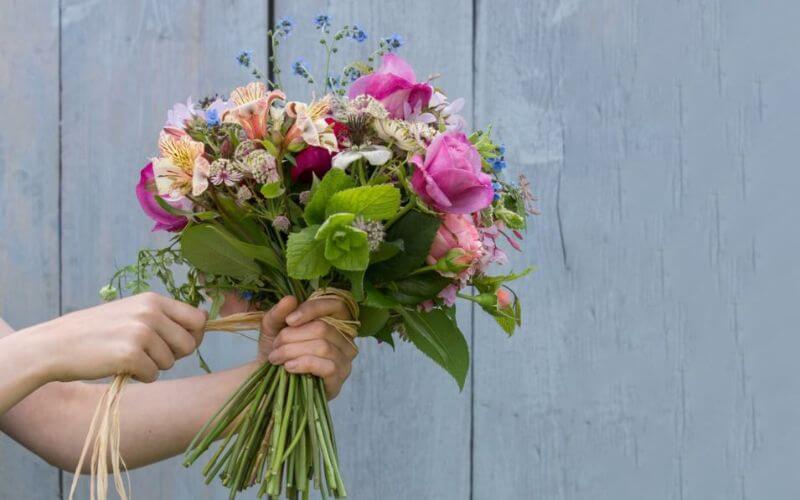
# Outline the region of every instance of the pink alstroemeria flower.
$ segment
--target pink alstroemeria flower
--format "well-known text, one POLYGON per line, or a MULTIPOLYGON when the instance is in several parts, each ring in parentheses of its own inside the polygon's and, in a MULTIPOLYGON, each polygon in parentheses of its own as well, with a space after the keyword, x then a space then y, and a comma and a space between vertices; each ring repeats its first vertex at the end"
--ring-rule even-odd
POLYGON ((482 171, 481 157, 478 151, 462 132, 447 132, 437 136, 427 148, 424 160, 418 155, 411 160, 416 166, 412 179, 413 188, 424 201, 440 212, 460 214, 474 213, 490 205, 494 196, 491 177, 482 171))
POLYGON ((382 59, 380 67, 375 72, 358 78, 349 88, 348 95, 351 99, 364 94, 369 95, 382 103, 393 119, 406 119, 406 113, 427 107, 434 89, 427 83, 417 82, 415 74, 412 68, 406 61, 394 54, 385 54, 382 59))
MULTIPOLYGON (((168 212, 161 207, 156 200, 157 192, 155 180, 155 176, 152 163, 148 163, 140 172, 140 180, 136 187, 136 195, 140 205, 147 216, 154 220, 155 224, 152 231, 158 231, 162 230, 172 232, 176 232, 182 230, 188 222, 187 218, 173 215, 168 212)), ((190 200, 183 198, 177 200, 163 199, 170 205, 181 210, 189 210, 192 204, 190 200)))
POLYGON ((272 102, 277 99, 284 100, 286 95, 279 90, 268 91, 266 85, 262 82, 252 82, 246 86, 235 89, 231 94, 227 105, 233 106, 223 112, 222 118, 223 122, 232 122, 241 125, 249 139, 263 139, 267 136, 268 130, 269 111, 272 102))

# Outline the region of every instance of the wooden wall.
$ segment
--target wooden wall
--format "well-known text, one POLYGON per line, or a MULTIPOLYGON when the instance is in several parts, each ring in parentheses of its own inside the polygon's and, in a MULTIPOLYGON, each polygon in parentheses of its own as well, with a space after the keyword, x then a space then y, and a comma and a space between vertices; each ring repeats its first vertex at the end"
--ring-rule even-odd
MULTIPOLYGON (((98 302, 97 290, 117 265, 132 261, 138 247, 164 242, 137 207, 133 191, 139 169, 155 151, 155 137, 171 103, 229 89, 248 80, 233 59, 242 49, 251 49, 265 67, 267 20, 290 15, 299 26, 279 56, 291 98, 307 99, 310 91, 290 74, 290 62, 301 56, 314 68, 322 64, 311 19, 324 10, 338 23, 359 23, 374 40, 397 31, 407 40, 401 54, 413 63, 420 78, 436 71, 451 96, 467 98, 466 117, 479 128, 491 123, 507 146, 511 174, 526 173, 540 197, 541 209, 513 266, 538 265, 539 271, 519 288, 525 304, 525 328, 508 341, 489 319, 462 306, 459 319, 473 349, 473 370, 463 392, 407 344, 393 352, 370 343, 363 349, 345 389, 333 405, 351 499, 375 499, 792 499, 800 495, 795 469, 800 461, 800 365, 796 361, 800 267, 795 262, 800 181, 797 155, 800 3, 789 0, 438 0, 361 1, 349 0, 178 0, 4 0, 0 6, 0 314, 17 328, 98 302)), ((3 437, 0 441, 0 499, 59 499, 70 479, 3 437)), ((136 499, 223 499, 222 489, 202 486, 200 473, 173 460, 132 473, 136 499)), ((203 348, 215 369, 232 365, 252 357, 252 345, 210 335, 203 348)), ((342 57, 367 54, 368 43, 346 42, 342 57)), ((180 363, 170 377, 199 372, 194 358, 180 363)))

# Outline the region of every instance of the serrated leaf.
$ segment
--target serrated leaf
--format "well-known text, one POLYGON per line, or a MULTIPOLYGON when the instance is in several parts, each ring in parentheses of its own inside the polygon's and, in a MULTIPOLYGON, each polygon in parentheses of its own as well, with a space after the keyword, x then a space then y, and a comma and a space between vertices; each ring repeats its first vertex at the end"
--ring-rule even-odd
POLYGON ((193 225, 183 231, 180 237, 182 256, 195 267, 205 273, 242 279, 252 278, 260 273, 260 269, 255 260, 245 254, 225 235, 223 230, 208 224, 193 225))
POLYGON ((304 217, 309 225, 316 224, 320 224, 325 220, 326 206, 330 198, 340 191, 353 187, 354 183, 351 177, 341 170, 335 169, 330 169, 322 179, 312 187, 311 196, 309 201, 304 210, 304 217))
POLYGON ((435 309, 429 312, 422 312, 405 308, 396 308, 403 318, 406 334, 414 345, 448 372, 456 381, 460 389, 463 389, 469 367, 469 351, 467 343, 463 335, 451 317, 443 310, 435 309))
POLYGON ((312 279, 325 275, 330 269, 330 263, 325 259, 324 255, 325 241, 315 239, 315 235, 320 226, 314 225, 303 229, 302 231, 291 233, 288 238, 286 255, 287 263, 287 272, 292 278, 299 279, 312 279))
POLYGON ((326 214, 329 215, 342 212, 355 214, 369 220, 386 220, 397 214, 400 204, 400 191, 392 185, 383 184, 375 186, 364 186, 342 190, 331 197, 326 207, 326 214))

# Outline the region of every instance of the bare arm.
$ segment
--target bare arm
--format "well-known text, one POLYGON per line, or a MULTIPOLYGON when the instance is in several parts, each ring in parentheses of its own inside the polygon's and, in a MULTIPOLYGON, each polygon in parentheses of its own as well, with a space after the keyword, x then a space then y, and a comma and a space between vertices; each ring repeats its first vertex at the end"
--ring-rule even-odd
MULTIPOLYGON (((354 351, 342 352, 347 347, 342 344, 340 335, 332 329, 323 327, 314 318, 330 314, 347 314, 337 304, 307 303, 297 309, 295 299, 285 299, 265 316, 258 359, 231 370, 176 380, 128 386, 122 396, 122 454, 129 468, 139 467, 183 452, 201 427, 243 381, 274 349, 281 358, 280 362, 298 360, 304 365, 290 371, 309 372, 323 377, 330 395, 335 395, 350 372, 350 362, 356 356, 354 351), (284 329, 286 316, 296 309, 303 316, 290 322, 293 327, 284 329), (330 344, 326 350, 323 344, 330 344)), ((0 417, 0 429, 52 464, 66 470, 74 470, 95 407, 106 385, 75 382, 62 383, 54 382, 42 387, 0 417)), ((21 331, 10 336, 24 335, 21 331)))

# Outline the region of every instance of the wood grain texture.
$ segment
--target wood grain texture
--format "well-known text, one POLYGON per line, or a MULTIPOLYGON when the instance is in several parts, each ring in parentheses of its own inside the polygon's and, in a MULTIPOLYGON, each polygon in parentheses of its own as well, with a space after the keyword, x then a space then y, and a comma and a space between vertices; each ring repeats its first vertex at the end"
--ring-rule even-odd
MULTIPOLYGON (((59 242, 58 238, 59 158, 59 103, 58 74, 59 38, 57 1, 26 2, 28 1, 3 1, 0 5, 0 109, 4 110, 5 118, 0 123, 0 236, 4 240, 0 247, 0 316, 17 329, 57 316, 59 311, 59 242)), ((6 437, 0 439, 0 498, 26 498, 57 499, 59 494, 59 472, 6 437)))
POLYGON ((525 329, 508 343, 489 320, 479 315, 476 322, 474 498, 611 499, 797 498, 800 489, 793 478, 799 455, 796 345, 798 268, 792 261, 798 237, 792 222, 798 206, 794 192, 799 180, 792 138, 798 135, 796 85, 800 65, 793 55, 797 35, 790 22, 800 13, 796 2, 782 1, 758 5, 743 1, 549 1, 535 2, 479 1, 476 80, 477 123, 493 122, 508 146, 513 173, 526 172, 540 196, 544 215, 535 221, 523 253, 514 259, 515 267, 536 263, 541 270, 519 290, 526 304, 525 329))
MULTIPOLYGON (((155 152, 158 134, 173 103, 218 92, 223 93, 247 81, 247 77, 234 60, 241 49, 250 48, 265 62, 267 4, 260 0, 193 2, 130 2, 110 1, 64 1, 63 22, 63 194, 64 304, 67 311, 99 303, 98 289, 118 266, 133 262, 138 248, 165 243, 166 235, 150 233, 152 222, 140 211, 133 191, 141 168, 155 152)), ((177 458, 131 473, 135 499, 216 499, 226 496, 220 486, 205 487, 200 471, 203 465, 184 470, 177 458)), ((225 336, 209 335, 202 349, 214 369, 253 359, 254 345, 225 336)), ((195 357, 181 361, 167 376, 176 377, 201 373, 195 357)), ((72 475, 65 473, 65 482, 68 487, 72 475)))
MULTIPOLYGON (((469 497, 470 452, 470 386, 460 393, 454 381, 411 345, 400 341, 394 354, 390 347, 366 340, 353 367, 353 372, 341 394, 332 404, 344 475, 350 498, 355 500, 388 499, 463 499, 469 497)), ((399 53, 413 64, 419 80, 434 72, 443 73, 439 83, 454 97, 463 96, 470 103, 472 95, 471 49, 472 45, 471 4, 453 0, 432 2, 417 0, 393 3, 344 1, 333 2, 278 0, 275 5, 275 17, 290 16, 297 25, 296 31, 281 47, 279 58, 289 99, 308 100, 312 90, 291 72, 291 63, 301 56, 321 83, 324 65, 318 32, 313 30, 313 18, 322 11, 331 14, 334 27, 356 23, 368 32, 369 39, 362 44, 349 40, 342 41, 339 61, 349 61, 357 56, 363 59, 376 47, 378 38, 397 32, 407 41, 399 53), (448 30, 441 30, 441 19, 448 19, 448 30)), ((471 335, 470 308, 466 304, 459 313, 459 322, 467 337, 471 335)))

